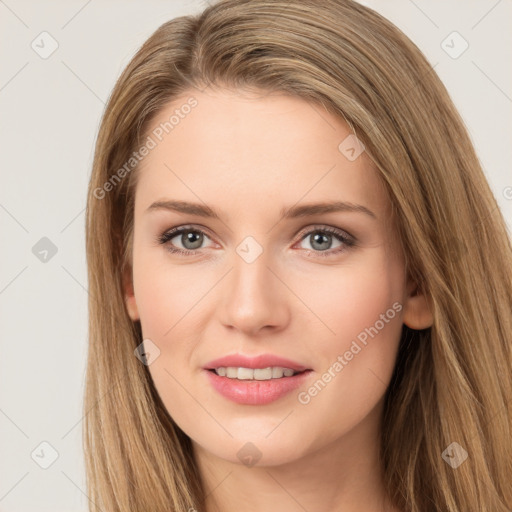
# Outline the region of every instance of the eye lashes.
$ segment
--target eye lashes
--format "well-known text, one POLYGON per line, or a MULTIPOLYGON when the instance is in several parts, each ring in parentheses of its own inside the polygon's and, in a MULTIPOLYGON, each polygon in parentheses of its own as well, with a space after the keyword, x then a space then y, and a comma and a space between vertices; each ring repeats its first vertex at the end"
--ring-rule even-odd
MULTIPOLYGON (((303 249, 309 253, 313 253, 315 256, 326 257, 334 255, 344 251, 348 248, 355 246, 356 244, 355 238, 336 228, 325 226, 317 226, 302 234, 299 243, 309 236, 316 233, 327 233, 333 236, 340 241, 343 245, 335 249, 320 251, 312 249, 303 249)), ((170 252, 187 256, 194 256, 203 249, 184 249, 172 246, 169 242, 179 234, 185 232, 192 232, 201 233, 206 236, 209 236, 202 229, 191 226, 179 226, 166 231, 157 237, 157 242, 162 245, 167 245, 166 249, 170 252)))

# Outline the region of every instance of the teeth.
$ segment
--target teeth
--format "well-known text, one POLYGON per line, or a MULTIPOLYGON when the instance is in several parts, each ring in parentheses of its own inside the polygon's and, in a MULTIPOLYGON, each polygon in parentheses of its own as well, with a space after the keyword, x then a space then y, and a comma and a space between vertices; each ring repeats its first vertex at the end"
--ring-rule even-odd
POLYGON ((226 377, 231 378, 238 378, 238 368, 232 367, 227 367, 229 368, 225 368, 226 373, 226 377))
POLYGON ((297 373, 293 369, 280 367, 269 367, 261 369, 253 369, 241 367, 221 367, 215 369, 217 375, 233 379, 244 380, 267 380, 276 379, 284 377, 290 377, 297 373))
POLYGON ((245 368, 239 367, 237 371, 237 378, 240 380, 249 380, 254 378, 254 370, 252 369, 245 368))
POLYGON ((273 371, 272 373, 272 368, 268 367, 270 368, 260 369, 254 369, 253 374, 255 380, 270 380, 272 377, 273 371))

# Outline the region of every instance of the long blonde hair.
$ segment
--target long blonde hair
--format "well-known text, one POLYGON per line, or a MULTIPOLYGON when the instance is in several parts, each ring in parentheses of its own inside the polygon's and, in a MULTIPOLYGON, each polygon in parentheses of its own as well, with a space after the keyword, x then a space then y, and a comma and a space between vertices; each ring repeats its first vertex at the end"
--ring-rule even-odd
POLYGON ((119 172, 145 139, 150 121, 167 103, 180 94, 210 85, 284 92, 312 102, 345 120, 364 145, 387 189, 395 213, 409 275, 429 298, 434 318, 432 327, 418 332, 404 327, 394 375, 387 391, 382 433, 381 454, 384 478, 391 499, 401 510, 414 512, 479 511, 505 512, 512 509, 512 248, 499 207, 487 183, 463 123, 441 81, 416 46, 392 24, 372 10, 350 0, 221 0, 197 15, 176 18, 160 26, 142 46, 118 79, 107 104, 98 135, 87 203, 86 238, 89 285, 89 343, 84 410, 84 446, 89 500, 105 511, 204 511, 201 481, 188 438, 173 421, 157 394, 147 368, 133 354, 142 339, 140 323, 130 321, 124 301, 123 277, 131 264, 131 242, 137 169, 119 172), (467 452, 467 459, 455 469, 441 455, 455 442, 467 452))

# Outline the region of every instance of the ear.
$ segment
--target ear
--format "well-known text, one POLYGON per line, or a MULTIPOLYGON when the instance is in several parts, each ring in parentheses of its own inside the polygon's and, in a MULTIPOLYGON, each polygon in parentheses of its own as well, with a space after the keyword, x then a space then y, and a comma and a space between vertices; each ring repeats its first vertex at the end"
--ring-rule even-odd
POLYGON ((433 317, 428 300, 414 281, 409 280, 407 284, 407 295, 404 303, 403 314, 403 323, 413 330, 421 330, 432 326, 433 322, 433 317))
POLYGON ((134 292, 132 270, 131 266, 127 265, 123 273, 123 282, 124 298, 127 311, 130 317, 134 322, 140 320, 140 318, 135 298, 134 292))

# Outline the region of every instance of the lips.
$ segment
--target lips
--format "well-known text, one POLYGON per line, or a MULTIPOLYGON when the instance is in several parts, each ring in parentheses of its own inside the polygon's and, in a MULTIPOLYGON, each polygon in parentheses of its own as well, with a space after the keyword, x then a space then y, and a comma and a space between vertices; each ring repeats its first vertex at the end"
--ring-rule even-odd
POLYGON ((302 372, 311 369, 292 360, 269 354, 264 354, 253 357, 244 356, 239 354, 233 354, 208 362, 203 369, 210 370, 222 367, 239 367, 257 369, 257 368, 278 367, 290 368, 297 372, 302 372))
POLYGON ((204 370, 205 377, 214 390, 222 396, 232 402, 242 405, 261 406, 269 404, 287 396, 301 386, 306 385, 312 372, 307 370, 290 377, 286 377, 264 381, 230 379, 226 377, 217 376, 216 372, 204 370))
POLYGON ((211 386, 221 395, 229 400, 238 404, 249 405, 265 405, 275 401, 287 395, 305 383, 313 370, 292 360, 269 354, 264 354, 253 357, 249 357, 238 354, 233 354, 211 361, 204 366, 203 372, 211 386), (270 368, 281 373, 282 377, 268 380, 258 380, 257 371, 254 372, 253 378, 247 378, 245 374, 250 374, 250 369, 259 370, 266 369, 267 375, 270 368), (219 375, 215 370, 222 369, 229 372, 237 368, 239 372, 238 378, 231 378, 226 375, 219 375), (283 376, 283 368, 295 372, 290 376, 283 376))

